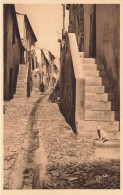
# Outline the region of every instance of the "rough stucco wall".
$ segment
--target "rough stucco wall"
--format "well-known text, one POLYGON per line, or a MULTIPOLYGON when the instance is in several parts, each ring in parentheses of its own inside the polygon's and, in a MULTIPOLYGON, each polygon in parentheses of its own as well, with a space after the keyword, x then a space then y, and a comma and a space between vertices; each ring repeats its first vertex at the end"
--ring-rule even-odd
POLYGON ((90 5, 86 4, 84 6, 84 52, 88 52, 86 53, 89 54, 89 50, 90 38, 90 16, 93 10, 94 6, 93 4, 88 4, 90 5))
POLYGON ((71 55, 70 51, 70 47, 68 41, 68 36, 64 46, 62 47, 61 48, 61 56, 60 61, 61 59, 60 79, 60 108, 62 112, 65 117, 67 122, 70 123, 74 130, 75 128, 75 89, 75 79, 73 67, 71 55))
POLYGON ((78 4, 74 5, 70 5, 69 10, 70 10, 69 13, 70 13, 69 16, 69 25, 68 29, 69 33, 75 33, 76 35, 78 46, 79 51, 83 51, 84 49, 84 6, 81 4, 78 4))
POLYGON ((25 23, 26 35, 26 39, 28 39, 29 43, 28 42, 29 45, 27 46, 31 48, 31 45, 35 45, 35 43, 31 30, 28 25, 27 21, 25 19, 25 23))
POLYGON ((20 63, 20 46, 18 40, 15 33, 15 44, 12 44, 13 30, 13 20, 10 10, 7 11, 9 11, 7 21, 7 52, 6 67, 7 67, 6 70, 6 82, 4 84, 4 98, 5 100, 9 99, 9 71, 11 67, 13 71, 12 82, 12 93, 16 92, 15 91, 16 82, 17 76, 17 72, 16 72, 20 63))
POLYGON ((75 33, 76 25, 76 7, 73 3, 73 5, 70 5, 69 10, 69 21, 68 32, 71 33, 75 33))
POLYGON ((44 82, 45 87, 47 88, 49 83, 48 81, 49 69, 48 71, 49 64, 43 54, 41 52, 41 82, 44 82))
MULTIPOLYGON (((120 73, 120 6, 118 5, 97 5, 96 8, 96 52, 96 57, 102 59, 102 62, 105 66, 109 77, 115 79, 117 79, 117 83, 119 87, 120 83, 120 79, 119 81, 120 73)), ((118 94, 120 93, 120 89, 118 86, 118 94)))
POLYGON ((79 51, 83 51, 84 47, 84 12, 83 5, 78 5, 76 11, 76 32, 75 32, 77 40, 78 46, 79 51))
MULTIPOLYGON (((120 83, 119 77, 120 67, 120 18, 120 6, 116 4, 111 5, 107 5, 97 4, 96 7, 96 58, 101 60, 99 61, 104 64, 106 70, 108 75, 111 79, 116 79, 116 80, 118 88, 117 94, 119 99, 120 89, 119 87, 120 83)), ((84 51, 88 53, 89 54, 90 34, 90 16, 93 10, 94 5, 89 4, 91 5, 86 4, 85 6, 84 4, 84 51)))

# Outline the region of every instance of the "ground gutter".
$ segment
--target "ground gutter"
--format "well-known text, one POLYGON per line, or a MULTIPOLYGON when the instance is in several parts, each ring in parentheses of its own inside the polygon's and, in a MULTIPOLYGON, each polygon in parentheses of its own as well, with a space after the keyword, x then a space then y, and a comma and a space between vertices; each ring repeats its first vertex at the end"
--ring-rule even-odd
POLYGON ((40 143, 42 142, 40 141, 39 143, 39 132, 37 128, 36 113, 38 108, 38 104, 44 99, 46 95, 43 95, 42 97, 37 100, 30 114, 27 126, 28 136, 28 147, 27 151, 25 155, 25 169, 23 170, 23 174, 22 189, 38 189, 43 187, 43 182, 45 175, 45 162, 43 162, 39 159, 43 158, 40 156, 43 155, 42 152, 43 149, 40 143), (43 178, 42 179, 40 175, 42 175, 43 178))

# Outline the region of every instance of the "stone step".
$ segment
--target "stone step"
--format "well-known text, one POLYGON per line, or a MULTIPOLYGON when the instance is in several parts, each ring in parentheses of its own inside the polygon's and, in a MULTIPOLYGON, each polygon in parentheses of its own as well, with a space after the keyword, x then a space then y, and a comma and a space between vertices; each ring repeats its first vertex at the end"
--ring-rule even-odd
POLYGON ((106 72, 104 71, 84 71, 84 76, 87 77, 106 77, 106 72))
POLYGON ((25 79, 25 77, 21 78, 18 78, 17 81, 19 83, 23 83, 25 79))
POLYGON ((26 73, 26 68, 22 68, 20 69, 19 67, 19 74, 23 74, 22 75, 26 73))
POLYGON ((20 94, 14 94, 14 98, 21 98, 26 96, 23 94, 18 95, 20 94))
POLYGON ((24 89, 23 91, 16 91, 16 93, 14 94, 20 95, 24 93, 24 89))
POLYGON ((81 56, 81 60, 82 64, 95 64, 95 58, 82 58, 81 56))
MULTIPOLYGON (((107 131, 107 132, 103 130, 108 141, 109 139, 109 141, 112 140, 110 141, 116 140, 120 140, 120 132, 118 131, 107 131)), ((94 136, 94 137, 99 139, 97 131, 93 132, 92 132, 94 136)), ((88 131, 88 133, 89 133, 89 132, 88 131)))
POLYGON ((97 85, 94 86, 88 85, 85 86, 85 91, 89 93, 115 93, 116 91, 116 87, 114 86, 109 85, 105 86, 97 85))
POLYGON ((109 101, 117 99, 116 98, 116 97, 115 93, 101 93, 103 94, 99 93, 85 93, 85 102, 87 100, 94 101, 98 101, 96 102, 101 101, 109 101))
POLYGON ((17 95, 21 96, 24 92, 16 92, 15 95, 17 95))
POLYGON ((80 57, 84 58, 88 58, 88 54, 85 52, 79 52, 80 56, 80 57))
POLYGON ((88 101, 86 99, 85 104, 85 110, 96 110, 94 111, 101 110, 99 111, 104 110, 111 110, 111 102, 107 101, 108 102, 104 101, 106 102, 100 101, 102 102, 88 101))
POLYGON ((103 122, 105 121, 91 121, 87 120, 85 121, 81 121, 80 124, 80 131, 90 132, 95 131, 93 132, 97 132, 97 126, 100 126, 102 130, 104 130, 106 132, 119 132, 119 130, 120 126, 119 121, 112 121, 112 122, 110 121, 106 122, 108 121, 103 122))
POLYGON ((22 75, 19 74, 17 79, 19 80, 23 80, 25 77, 25 75, 20 74, 22 75))
POLYGON ((16 94, 19 93, 19 94, 23 93, 24 89, 25 88, 17 88, 16 90, 16 94))
POLYGON ((23 86, 19 87, 16 87, 16 91, 23 91, 25 87, 23 86))
POLYGON ((120 141, 119 140, 115 141, 114 140, 112 141, 110 140, 103 143, 101 140, 93 140, 93 145, 99 148, 120 148, 120 141))
POLYGON ((19 75, 25 75, 26 73, 26 69, 22 69, 24 70, 19 70, 19 75))
POLYGON ((22 70, 18 72, 19 73, 17 74, 22 76, 26 74, 26 70, 24 71, 22 70))
POLYGON ((23 82, 17 81, 17 87, 20 86, 24 86, 24 80, 23 82))
POLYGON ((99 85, 95 86, 91 86, 87 85, 85 87, 85 92, 90 93, 104 93, 105 87, 106 86, 100 86, 102 85, 97 86, 99 85))
POLYGON ((103 102, 105 101, 99 102, 89 101, 85 101, 85 109, 88 110, 106 110, 115 111, 119 111, 119 102, 117 101, 107 101, 103 102))
POLYGON ((99 102, 91 101, 87 101, 86 99, 85 104, 85 109, 88 110, 103 110, 118 111, 119 109, 119 104, 118 103, 120 102, 116 101, 111 101, 113 102, 109 101, 99 101, 101 102, 97 101, 99 102))
POLYGON ((115 121, 115 112, 113 111, 95 111, 85 110, 85 120, 89 120, 94 121, 94 120, 99 121, 115 121))
MULTIPOLYGON (((111 147, 119 148, 120 146, 120 141, 119 137, 117 140, 117 135, 113 135, 115 136, 112 138, 108 138, 108 141, 105 141, 104 144, 102 140, 99 140, 99 139, 98 135, 96 131, 94 132, 95 131, 87 132, 81 131, 80 133, 79 131, 78 137, 79 137, 83 140, 91 142, 93 142, 94 145, 99 147, 101 146, 105 147, 109 147, 113 148, 111 147), (95 143, 95 142, 99 144, 97 146, 95 143), (99 145, 100 144, 102 145, 99 145)), ((106 137, 109 137, 113 134, 109 133, 109 134, 107 133, 108 136, 106 137)))
POLYGON ((17 85, 16 90, 21 89, 21 88, 24 89, 25 85, 24 84, 22 85, 17 85))
POLYGON ((120 132, 107 132, 108 139, 111 140, 120 140, 120 132))
POLYGON ((18 80, 17 83, 17 85, 23 85, 24 83, 24 81, 22 81, 18 80))
POLYGON ((19 64, 19 70, 26 69, 26 64, 19 64))
POLYGON ((85 77, 85 85, 89 85, 93 86, 97 85, 95 86, 104 85, 109 85, 109 78, 105 77, 101 78, 103 77, 85 77))
POLYGON ((96 70, 103 71, 104 69, 104 65, 90 64, 82 64, 83 71, 98 71, 96 70))
POLYGON ((24 87, 24 83, 23 85, 19 84, 18 86, 17 84, 16 90, 21 89, 21 88, 24 89, 25 85, 24 87))

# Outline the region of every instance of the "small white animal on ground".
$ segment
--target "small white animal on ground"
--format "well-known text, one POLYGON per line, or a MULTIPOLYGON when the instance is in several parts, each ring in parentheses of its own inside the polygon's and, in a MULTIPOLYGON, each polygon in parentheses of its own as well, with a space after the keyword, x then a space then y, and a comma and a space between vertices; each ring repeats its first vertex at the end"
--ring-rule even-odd
POLYGON ((104 141, 103 142, 104 144, 104 142, 109 140, 108 137, 107 133, 103 130, 102 131, 101 127, 98 126, 97 128, 97 132, 100 140, 104 141))

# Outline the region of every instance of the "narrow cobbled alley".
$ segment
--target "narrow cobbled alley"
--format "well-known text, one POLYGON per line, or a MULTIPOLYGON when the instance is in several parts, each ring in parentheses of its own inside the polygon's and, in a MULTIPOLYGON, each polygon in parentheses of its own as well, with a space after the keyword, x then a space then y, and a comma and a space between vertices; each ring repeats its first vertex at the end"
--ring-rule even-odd
POLYGON ((49 100, 51 89, 43 94, 38 93, 32 97, 25 99, 16 98, 16 99, 5 103, 4 126, 4 189, 95 189, 110 189, 119 188, 120 173, 119 168, 119 153, 116 148, 108 150, 108 154, 106 156, 106 150, 108 149, 97 149, 90 143, 75 135, 69 124, 65 120, 60 111, 57 103, 51 103, 49 100), (116 159, 111 160, 110 154, 115 155, 116 159))

